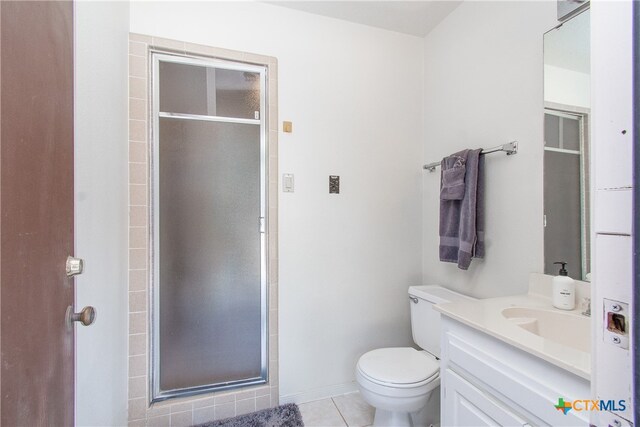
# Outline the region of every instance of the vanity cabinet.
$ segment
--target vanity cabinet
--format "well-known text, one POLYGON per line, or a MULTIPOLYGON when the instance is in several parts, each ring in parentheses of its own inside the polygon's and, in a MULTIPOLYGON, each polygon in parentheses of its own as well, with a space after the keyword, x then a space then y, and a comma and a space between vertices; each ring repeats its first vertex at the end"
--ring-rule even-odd
POLYGON ((443 316, 441 363, 441 426, 536 426, 540 425, 561 426, 589 426, 589 412, 572 410, 565 414, 556 408, 559 398, 565 402, 590 399, 590 380, 569 372, 527 352, 453 319, 443 316))
POLYGON ((525 418, 515 413, 502 402, 490 395, 484 390, 475 386, 452 370, 448 369, 443 372, 442 387, 447 387, 446 398, 443 402, 443 411, 449 414, 446 425, 457 426, 495 426, 516 425, 525 426, 530 425, 525 418))

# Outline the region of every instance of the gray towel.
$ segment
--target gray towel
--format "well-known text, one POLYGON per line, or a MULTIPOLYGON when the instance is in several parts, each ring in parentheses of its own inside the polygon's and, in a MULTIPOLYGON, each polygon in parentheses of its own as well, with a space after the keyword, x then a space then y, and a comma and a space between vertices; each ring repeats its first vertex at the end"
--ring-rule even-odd
POLYGON ((464 150, 462 155, 452 155, 443 159, 441 163, 441 185, 440 196, 441 200, 462 200, 465 192, 466 157, 468 150, 464 150))
POLYGON ((485 224, 485 204, 484 187, 485 183, 484 170, 484 156, 479 154, 478 165, 477 185, 476 204, 476 235, 477 237, 473 255, 474 258, 484 258, 485 254, 485 242, 484 238, 485 224))
MULTIPOLYGON (((464 150, 449 157, 461 157, 465 159, 464 193, 462 200, 440 199, 440 243, 439 252, 441 261, 457 263, 460 269, 467 270, 473 257, 484 257, 484 191, 483 187, 484 175, 482 171, 483 167, 483 160, 480 155, 481 149, 464 150)), ((443 159, 443 167, 450 165, 452 160, 443 159)), ((444 178, 445 169, 441 173, 444 178)))

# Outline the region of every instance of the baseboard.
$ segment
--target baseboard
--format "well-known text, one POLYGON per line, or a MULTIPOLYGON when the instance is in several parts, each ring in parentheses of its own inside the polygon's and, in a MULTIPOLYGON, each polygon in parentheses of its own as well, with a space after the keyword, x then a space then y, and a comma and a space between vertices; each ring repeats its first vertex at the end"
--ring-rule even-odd
POLYGON ((324 387, 298 393, 280 396, 280 404, 291 403, 299 404, 328 398, 358 391, 357 385, 355 381, 352 382, 324 387))

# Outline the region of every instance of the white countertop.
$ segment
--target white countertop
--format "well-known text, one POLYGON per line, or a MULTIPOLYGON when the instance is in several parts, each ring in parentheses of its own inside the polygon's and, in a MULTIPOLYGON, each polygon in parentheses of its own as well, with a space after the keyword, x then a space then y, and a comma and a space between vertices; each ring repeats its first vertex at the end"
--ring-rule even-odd
MULTIPOLYGON (((530 294, 438 304, 433 307, 444 315, 492 336, 583 378, 590 380, 591 358, 590 354, 539 336, 525 330, 510 321, 502 315, 502 310, 511 307, 523 307, 558 311, 579 316, 582 311, 579 303, 574 311, 566 311, 558 310, 553 307, 549 298, 535 293, 530 294)), ((567 330, 567 334, 571 334, 571 330, 567 330)), ((557 326, 562 329, 562 324, 557 326)))

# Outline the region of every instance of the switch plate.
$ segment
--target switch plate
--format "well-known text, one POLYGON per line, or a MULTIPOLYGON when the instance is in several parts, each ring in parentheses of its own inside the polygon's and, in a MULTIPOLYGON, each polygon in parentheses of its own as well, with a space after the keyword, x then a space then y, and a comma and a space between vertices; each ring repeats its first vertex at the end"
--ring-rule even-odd
POLYGON ((283 192, 289 192, 293 193, 294 191, 294 175, 292 174, 283 174, 282 182, 283 188, 283 192))
POLYGON ((292 133, 292 122, 290 121, 283 121, 283 132, 288 133, 292 133))
POLYGON ((339 194, 340 192, 340 177, 338 176, 333 175, 329 176, 329 193, 332 194, 339 194))

